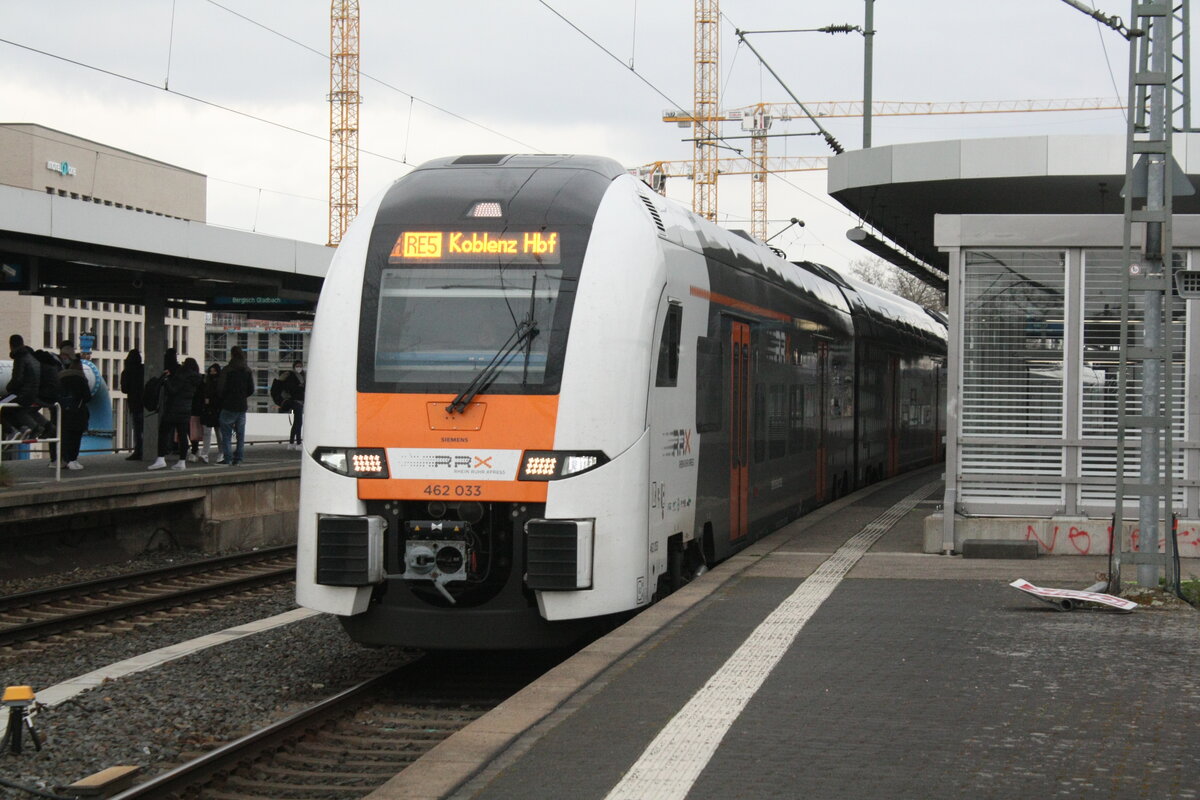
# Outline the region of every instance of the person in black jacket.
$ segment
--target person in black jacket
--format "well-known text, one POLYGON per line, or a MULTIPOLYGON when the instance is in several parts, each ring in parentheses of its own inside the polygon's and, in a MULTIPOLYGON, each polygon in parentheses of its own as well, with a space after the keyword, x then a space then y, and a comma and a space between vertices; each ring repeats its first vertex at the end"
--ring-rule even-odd
POLYGON ((207 369, 200 387, 193 400, 192 433, 192 450, 188 460, 209 463, 210 437, 219 424, 219 416, 220 410, 217 389, 221 368, 219 364, 213 363, 207 369))
POLYGON ((13 438, 23 439, 34 438, 47 427, 45 420, 37 411, 40 376, 40 367, 33 350, 25 345, 23 337, 14 333, 10 338, 10 356, 13 362, 12 376, 5 390, 5 396, 13 396, 7 403, 16 403, 15 407, 5 407, 2 414, 4 424, 14 429, 13 438))
POLYGON ((173 437, 177 439, 180 458, 171 468, 178 470, 186 469, 186 456, 189 446, 189 427, 193 398, 201 383, 202 379, 194 359, 187 359, 184 363, 164 370, 162 402, 159 411, 160 416, 157 459, 147 468, 151 470, 163 469, 167 466, 165 458, 171 447, 173 437))
POLYGON ((272 398, 282 413, 291 413, 291 426, 288 446, 289 450, 302 450, 301 437, 305 391, 303 373, 303 362, 295 361, 291 371, 284 371, 271 387, 272 398))
POLYGON ((68 469, 80 470, 85 467, 78 461, 82 437, 87 429, 90 416, 88 405, 92 393, 82 366, 82 362, 77 356, 59 375, 59 401, 62 411, 61 449, 63 461, 68 469))
POLYGON ((222 458, 218 463, 224 465, 235 466, 242 463, 244 452, 245 423, 248 406, 247 398, 254 394, 255 389, 253 376, 247 366, 243 350, 238 346, 233 346, 229 363, 221 372, 218 381, 218 396, 221 410, 219 416, 220 443, 222 458), (236 452, 232 451, 232 437, 236 431, 238 441, 236 452))
POLYGON ((133 451, 127 460, 141 460, 143 456, 143 424, 145 408, 143 404, 144 368, 139 350, 135 348, 130 350, 125 359, 124 366, 120 376, 120 389, 127 397, 127 408, 134 446, 133 451))

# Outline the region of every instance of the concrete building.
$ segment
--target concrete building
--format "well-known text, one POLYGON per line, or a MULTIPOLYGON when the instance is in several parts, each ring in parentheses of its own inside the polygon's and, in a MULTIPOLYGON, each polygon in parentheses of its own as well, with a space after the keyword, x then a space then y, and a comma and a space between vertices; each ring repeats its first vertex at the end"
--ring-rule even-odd
MULTIPOLYGON (((209 317, 205 335, 205 364, 226 363, 232 346, 240 346, 247 356, 247 364, 255 378, 256 393, 249 401, 251 414, 269 414, 275 411, 269 392, 271 382, 285 370, 290 370, 296 361, 306 362, 312 329, 312 320, 272 320, 257 318, 253 314, 213 313, 209 317)), ((272 429, 270 421, 251 417, 248 421, 248 434, 267 435, 272 429)))
MULTIPOLYGON (((919 259, 948 273, 950 330, 945 514, 931 518, 925 531, 928 552, 960 550, 964 539, 1035 539, 1043 553, 1106 553, 1115 493, 1117 368, 1122 275, 1124 137, 1038 137, 937 142, 875 148, 837 156, 830 164, 829 193, 919 259)), ((1179 514, 1181 555, 1200 557, 1200 348, 1187 347, 1200 320, 1200 303, 1178 300, 1170 335, 1174 343, 1174 507, 1179 514)), ((1200 250, 1200 194, 1175 197, 1174 240, 1176 265, 1194 265, 1200 250)), ((1176 136, 1175 158, 1194 185, 1200 187, 1200 135, 1176 136)), ((1137 513, 1137 502, 1125 501, 1126 526, 1137 513)), ((1132 439, 1126 463, 1137 464, 1137 441, 1132 439)), ((1135 371, 1129 384, 1136 398, 1141 376, 1135 371)), ((1132 241, 1142 241, 1138 224, 1132 241)))
MULTIPOLYGON (((0 184, 47 193, 77 201, 125 210, 130 213, 204 222, 206 211, 206 176, 33 123, 0 123, 0 184)), ((127 430, 126 398, 119 390, 119 375, 127 352, 134 347, 145 353, 143 338, 143 306, 135 304, 103 302, 65 292, 41 297, 0 291, 0 316, 5 337, 16 332, 33 348, 57 351, 59 342, 70 339, 77 347, 84 332, 95 335, 92 358, 113 393, 114 446, 125 447, 132 439, 127 430)), ((180 357, 203 357, 205 312, 176 307, 168 309, 166 319, 166 346, 175 348, 180 357)))

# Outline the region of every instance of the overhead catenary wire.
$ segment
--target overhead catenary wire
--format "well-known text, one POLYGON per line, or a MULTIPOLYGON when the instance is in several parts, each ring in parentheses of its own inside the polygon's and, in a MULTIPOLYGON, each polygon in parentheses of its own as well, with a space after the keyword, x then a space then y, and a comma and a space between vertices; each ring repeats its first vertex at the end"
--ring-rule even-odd
MULTIPOLYGON (((630 65, 625 63, 611 51, 568 18, 544 0, 537 0, 541 5, 607 55, 635 76, 639 80, 674 107, 681 110, 684 106, 668 95, 630 65)), ((725 141, 721 136, 715 136, 717 140, 725 141)), ((738 153, 742 152, 739 148, 733 147, 738 153)))
POLYGON ((760 54, 745 38, 747 34, 755 32, 738 30, 736 34, 739 40, 747 46, 760 62, 772 75, 781 86, 808 117, 811 122, 817 127, 826 142, 835 153, 840 154, 844 152, 844 148, 840 144, 820 123, 808 110, 789 87, 760 54))
MULTIPOLYGON (((381 79, 360 70, 360 76, 407 97, 416 102, 497 136, 506 139, 532 151, 544 153, 545 151, 469 118, 417 96, 381 79)), ((302 48, 320 57, 326 61, 331 60, 329 55, 320 50, 302 42, 250 17, 213 0, 206 0, 209 4, 302 48)))
MULTIPOLYGON (((1115 94, 1119 100, 1122 98, 1122 93, 1118 85, 1108 52, 1101 23, 1097 20, 1096 25, 1097 33, 1103 53, 1105 63, 1115 94)), ((1123 106, 1121 109, 1122 116, 1127 120, 1127 109, 1123 106)))
MULTIPOLYGON (((159 86, 150 82, 27 45, 0 37, 0 42, 15 47, 116 78, 134 83, 154 90, 163 92, 204 105, 326 143, 330 143, 328 137, 298 128, 193 95, 159 86)), ((411 166, 415 166, 404 160, 376 152, 360 149, 362 153, 386 160, 411 166)))
POLYGON ((172 61, 176 10, 177 0, 172 0, 171 18, 170 23, 166 74, 164 80, 164 88, 168 88, 172 61))

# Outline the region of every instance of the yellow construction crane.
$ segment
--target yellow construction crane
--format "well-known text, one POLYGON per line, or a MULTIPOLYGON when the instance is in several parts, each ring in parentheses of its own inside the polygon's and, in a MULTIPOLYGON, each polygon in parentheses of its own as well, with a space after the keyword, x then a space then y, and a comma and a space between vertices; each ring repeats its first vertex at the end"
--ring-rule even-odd
POLYGON ((694 122, 693 175, 693 209, 698 215, 715 222, 717 210, 717 126, 719 122, 719 29, 720 17, 718 0, 695 0, 694 13, 694 107, 692 117, 694 122))
MULTIPOLYGON (((663 121, 694 127, 698 146, 702 122, 715 148, 717 126, 722 122, 739 122, 749 135, 751 145, 749 157, 715 159, 711 180, 708 173, 700 173, 699 161, 661 161, 643 165, 634 171, 659 192, 665 193, 665 177, 692 177, 698 184, 701 179, 711 184, 712 206, 706 206, 707 218, 716 221, 716 175, 750 174, 751 178, 751 235, 764 241, 767 235, 767 177, 768 173, 818 170, 826 168, 827 157, 806 157, 774 159, 768 157, 767 132, 775 120, 808 119, 796 103, 760 103, 753 105, 702 115, 669 109, 663 113, 663 121)), ((876 101, 871 104, 872 116, 900 116, 1103 110, 1124 110, 1125 106, 1116 98, 1077 98, 1066 99, 924 102, 902 101, 876 101)), ((864 108, 860 100, 804 103, 812 116, 831 118, 861 116, 864 108)), ((693 209, 700 213, 699 206, 694 203, 693 209)))
MULTIPOLYGON (((718 175, 751 175, 764 170, 768 173, 777 173, 826 170, 829 156, 770 157, 760 161, 747 157, 719 158, 716 165, 718 175)), ((689 160, 673 160, 652 162, 630 170, 633 174, 650 184, 658 193, 663 194, 665 179, 672 177, 683 177, 691 179, 693 162, 689 160)))
POLYGON ((330 103, 329 212, 329 246, 337 246, 358 211, 358 141, 360 96, 359 91, 359 0, 331 0, 330 90, 328 99, 330 103))

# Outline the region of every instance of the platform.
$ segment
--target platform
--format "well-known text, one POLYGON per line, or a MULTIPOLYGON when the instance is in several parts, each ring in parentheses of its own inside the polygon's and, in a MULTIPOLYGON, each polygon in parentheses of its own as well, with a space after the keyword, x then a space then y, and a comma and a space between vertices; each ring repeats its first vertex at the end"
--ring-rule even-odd
POLYGON ((97 558, 119 559, 165 545, 217 553, 294 541, 299 492, 300 453, 277 443, 247 444, 244 462, 235 467, 189 462, 184 470, 146 470, 151 461, 128 461, 125 454, 81 454, 82 471, 63 470, 59 481, 45 459, 3 462, 14 483, 0 489, 0 578, 22 573, 22 562, 32 558, 66 560, 72 566, 93 563, 97 558), (37 551, 56 549, 52 556, 37 551))
POLYGON ((1200 795, 1200 767, 1186 733, 1200 725, 1200 693, 1192 676, 1200 655, 1196 612, 1186 606, 1140 609, 1130 614, 1056 610, 1007 586, 1016 577, 1059 588, 1083 588, 1107 567, 1103 556, 1047 557, 1031 560, 973 560, 921 553, 922 523, 941 497, 940 472, 926 469, 842 499, 777 532, 595 643, 437 748, 369 797, 373 798, 692 798, 932 798, 1042 796, 1182 798, 1200 795), (881 534, 863 555, 843 545, 864 530, 881 534))

